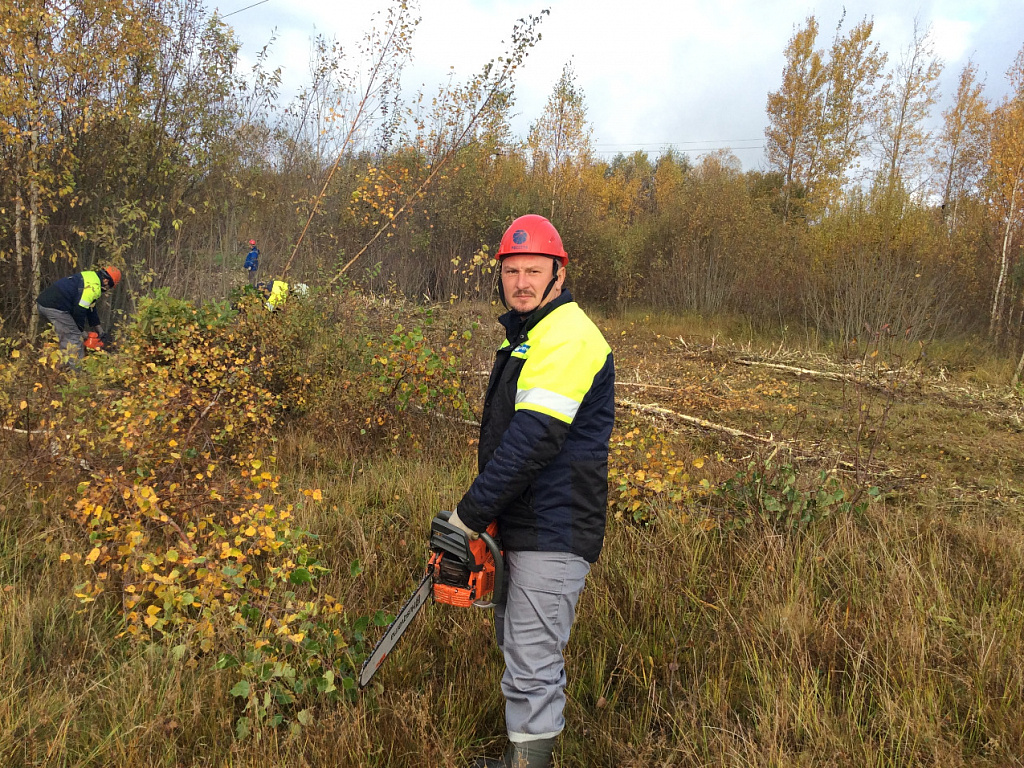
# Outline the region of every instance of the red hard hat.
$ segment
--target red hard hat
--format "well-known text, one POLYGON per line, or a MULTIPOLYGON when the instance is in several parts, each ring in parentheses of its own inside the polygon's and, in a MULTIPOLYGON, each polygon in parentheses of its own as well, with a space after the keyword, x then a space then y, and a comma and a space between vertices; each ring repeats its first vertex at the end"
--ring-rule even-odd
POLYGON ((114 286, 115 286, 120 282, 122 274, 118 268, 112 266, 108 266, 103 268, 103 270, 110 278, 114 286))
POLYGON ((505 232, 495 257, 499 261, 505 257, 515 255, 539 255, 552 257, 558 260, 563 267, 567 264, 568 258, 558 232, 548 219, 536 214, 527 214, 516 219, 505 232))
POLYGON ((250 240, 249 243, 251 245, 255 245, 256 243, 256 241, 254 240, 250 240))

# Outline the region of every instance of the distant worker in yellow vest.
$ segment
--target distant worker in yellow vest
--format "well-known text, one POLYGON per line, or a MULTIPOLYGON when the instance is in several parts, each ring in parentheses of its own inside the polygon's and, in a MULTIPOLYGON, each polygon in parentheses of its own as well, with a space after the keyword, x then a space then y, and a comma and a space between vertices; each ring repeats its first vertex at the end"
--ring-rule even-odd
POLYGON ((94 329, 101 338, 105 335, 95 308, 102 294, 114 288, 121 281, 121 272, 117 267, 108 266, 90 271, 86 271, 62 278, 46 288, 37 298, 37 311, 51 323, 58 337, 60 347, 69 354, 73 368, 84 356, 83 337, 87 325, 94 329))
POLYGON ((273 280, 268 283, 258 283, 257 287, 264 295, 267 299, 265 303, 266 308, 271 311, 275 311, 283 307, 288 297, 289 289, 288 283, 280 280, 273 280))

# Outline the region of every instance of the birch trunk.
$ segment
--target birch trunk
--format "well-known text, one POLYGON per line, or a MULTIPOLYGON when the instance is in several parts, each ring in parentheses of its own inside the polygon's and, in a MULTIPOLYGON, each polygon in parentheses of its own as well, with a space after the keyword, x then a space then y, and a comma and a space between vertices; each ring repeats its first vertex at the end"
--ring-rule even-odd
POLYGON ((1009 264, 1009 255, 1011 240, 1012 225, 1014 220, 1017 186, 1016 182, 1012 188, 1009 212, 1006 221, 1001 252, 1001 258, 1000 269, 994 293, 990 319, 989 335, 993 339, 997 337, 1001 328, 1002 318, 1003 295, 1009 264))
POLYGON ((15 251, 13 260, 17 270, 22 294, 22 321, 23 327, 28 327, 31 321, 30 314, 34 314, 32 310, 32 297, 26 283, 22 252, 23 248, 22 238, 24 205, 21 190, 21 170, 18 166, 15 176, 15 187, 16 191, 15 204, 15 251))
MULTIPOLYGON (((41 273, 41 260, 39 248, 38 225, 40 209, 37 175, 37 158, 38 134, 33 130, 30 140, 29 210, 29 233, 31 266, 29 290, 29 300, 34 302, 40 291, 41 273)), ((29 326, 29 338, 34 339, 38 330, 38 313, 30 311, 29 326)))

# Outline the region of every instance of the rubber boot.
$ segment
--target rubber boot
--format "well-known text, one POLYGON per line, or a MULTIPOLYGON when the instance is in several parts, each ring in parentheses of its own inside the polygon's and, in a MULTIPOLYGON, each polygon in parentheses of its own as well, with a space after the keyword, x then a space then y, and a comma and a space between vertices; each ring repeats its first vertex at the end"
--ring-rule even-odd
POLYGON ((556 738, 552 737, 548 739, 540 739, 517 743, 511 741, 501 759, 487 758, 478 758, 467 768, 550 768, 556 738))

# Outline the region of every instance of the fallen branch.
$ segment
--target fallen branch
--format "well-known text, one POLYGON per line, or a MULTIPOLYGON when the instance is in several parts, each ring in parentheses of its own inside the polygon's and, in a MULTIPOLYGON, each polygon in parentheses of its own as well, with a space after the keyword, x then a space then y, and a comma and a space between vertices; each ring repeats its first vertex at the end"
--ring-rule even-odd
POLYGON ((645 413, 657 415, 673 419, 706 429, 725 433, 735 437, 739 437, 767 444, 778 445, 787 445, 770 437, 759 436, 696 417, 686 415, 656 405, 636 403, 628 400, 616 399, 616 404, 645 413))
POLYGON ((17 434, 33 436, 47 434, 49 433, 49 429, 26 430, 14 427, 10 427, 5 425, 0 425, 0 429, 17 434))
MULTIPOLYGON (((772 446, 778 449, 784 449, 794 456, 806 459, 819 460, 823 458, 819 450, 804 449, 792 443, 778 440, 770 436, 761 436, 699 418, 676 412, 656 405, 636 403, 628 400, 616 399, 616 405, 632 409, 641 413, 658 416, 679 421, 689 425, 772 446)), ((858 472, 854 463, 835 457, 834 460, 836 468, 849 472, 858 472)))
POLYGON ((646 389, 655 389, 674 392, 678 392, 680 388, 654 384, 650 384, 635 382, 616 381, 614 385, 625 387, 634 387, 646 389))
POLYGON ((750 366, 760 366, 792 374, 798 377, 806 377, 848 382, 859 385, 863 385, 882 390, 889 389, 884 385, 860 376, 827 371, 821 371, 776 363, 772 363, 736 357, 735 362, 741 365, 750 366))

